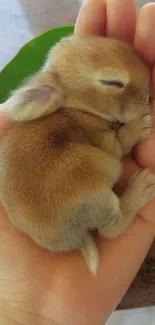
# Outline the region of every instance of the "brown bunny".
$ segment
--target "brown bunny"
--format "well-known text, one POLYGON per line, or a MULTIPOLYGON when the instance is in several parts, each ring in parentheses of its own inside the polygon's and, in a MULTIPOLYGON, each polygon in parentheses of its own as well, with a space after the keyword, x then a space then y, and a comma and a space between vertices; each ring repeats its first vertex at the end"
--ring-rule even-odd
POLYGON ((54 47, 50 53, 45 64, 40 72, 28 80, 11 95, 10 99, 0 106, 2 110, 7 109, 15 121, 4 139, 0 144, 0 199, 12 222, 25 232, 39 245, 52 251, 65 251, 80 250, 92 273, 96 273, 98 265, 98 251, 90 231, 97 229, 101 236, 113 238, 124 232, 140 209, 155 196, 155 177, 147 170, 141 171, 132 177, 120 200, 112 189, 114 185, 119 179, 122 170, 121 157, 130 151, 138 141, 147 137, 151 131, 151 114, 149 101, 150 89, 150 77, 148 69, 129 45, 108 38, 71 36, 63 40, 54 47))

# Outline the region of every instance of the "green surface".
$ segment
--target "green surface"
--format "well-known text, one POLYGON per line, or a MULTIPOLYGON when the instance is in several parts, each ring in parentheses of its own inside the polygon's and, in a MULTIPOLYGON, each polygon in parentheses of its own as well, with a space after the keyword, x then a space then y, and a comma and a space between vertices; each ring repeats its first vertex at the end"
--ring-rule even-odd
POLYGON ((18 86, 19 86, 22 80, 38 71, 42 65, 50 48, 61 39, 61 38, 73 33, 74 29, 74 26, 64 26, 62 27, 54 28, 35 38, 25 45, 0 73, 0 103, 4 102, 7 98, 10 92, 18 86))

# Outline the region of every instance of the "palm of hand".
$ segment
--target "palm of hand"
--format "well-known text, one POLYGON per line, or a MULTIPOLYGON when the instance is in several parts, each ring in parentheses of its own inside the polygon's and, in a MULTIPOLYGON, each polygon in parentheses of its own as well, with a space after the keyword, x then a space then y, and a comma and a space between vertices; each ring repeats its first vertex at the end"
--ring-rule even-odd
MULTIPOLYGON (((104 254, 104 241, 99 240, 101 266, 96 280, 89 273, 82 259, 78 253, 65 255, 55 255, 43 250, 38 247, 24 234, 18 231, 9 221, 2 207, 0 207, 0 227, 1 231, 0 242, 0 299, 2 307, 4 301, 7 301, 10 309, 13 310, 14 318, 20 319, 21 314, 22 320, 25 319, 25 324, 29 323, 30 318, 34 320, 34 324, 60 324, 74 325, 89 324, 97 324, 102 314, 103 294, 102 289, 103 275, 102 264, 106 257, 104 254)), ((137 153, 137 159, 143 167, 152 165, 154 161, 151 152, 147 152, 145 149, 152 148, 152 144, 155 140, 153 134, 151 140, 143 142, 138 148, 137 153)), ((123 188, 127 178, 139 167, 130 155, 125 160, 125 172, 118 189, 123 188)), ((126 35, 130 35, 129 40, 133 37, 134 15, 134 10, 131 14, 132 28, 128 22, 124 21, 123 13, 116 19, 118 28, 120 21, 126 30, 126 35)), ((117 27, 114 36, 121 38, 122 36, 121 32, 123 28, 121 26, 120 33, 117 27)), ((129 12, 131 12, 131 1, 126 1, 129 12)), ((138 24, 137 30, 144 23, 142 17, 138 24)), ((111 17, 110 5, 106 13, 111 17)), ((138 35, 137 35, 137 43, 141 51, 138 35)), ((76 25, 79 30, 80 19, 76 25)), ((122 5, 121 0, 116 2, 122 5)), ((148 54, 142 53, 146 58, 148 54)), ((112 22, 108 29, 112 28, 112 22)), ((99 29, 103 30, 102 24, 99 29)), ((81 13, 81 23, 83 14, 81 13)), ((151 44, 151 39, 147 44, 151 44)), ((148 60, 151 58, 149 53, 148 60)), ((155 203, 151 202, 150 206, 155 203)))

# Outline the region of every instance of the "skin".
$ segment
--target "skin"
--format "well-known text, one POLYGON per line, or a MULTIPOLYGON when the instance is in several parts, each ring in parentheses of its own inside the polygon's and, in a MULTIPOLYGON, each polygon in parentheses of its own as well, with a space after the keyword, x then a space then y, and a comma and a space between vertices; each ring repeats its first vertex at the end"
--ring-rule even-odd
MULTIPOLYGON (((143 209, 125 234, 116 240, 110 241, 98 240, 100 252, 100 267, 97 277, 93 278, 87 269, 79 253, 64 255, 54 255, 36 246, 32 241, 10 224, 2 206, 0 206, 0 303, 0 323, 4 325, 26 325, 30 324, 45 325, 88 325, 97 325, 104 324, 123 296, 128 288, 142 263, 155 236, 155 217, 153 216, 155 208, 155 199, 147 207, 143 209)), ((130 42, 134 42, 139 53, 148 63, 153 72, 153 84, 155 88, 155 74, 154 70, 155 56, 154 32, 155 28, 155 5, 151 4, 142 9, 136 23, 135 6, 133 0, 106 0, 106 7, 104 0, 89 0, 82 6, 77 22, 75 32, 86 35, 91 34, 107 35, 130 42)), ((155 171, 155 155, 153 151, 155 143, 155 132, 149 139, 144 141, 136 148, 136 160, 143 167, 148 167, 155 171)), ((138 167, 135 161, 129 157, 125 157, 124 172, 121 182, 117 188, 120 193, 128 178, 138 167)), ((9 117, 0 115, 0 137, 4 136, 7 128, 11 122, 9 117)), ((155 101, 152 109, 155 111, 155 101)))

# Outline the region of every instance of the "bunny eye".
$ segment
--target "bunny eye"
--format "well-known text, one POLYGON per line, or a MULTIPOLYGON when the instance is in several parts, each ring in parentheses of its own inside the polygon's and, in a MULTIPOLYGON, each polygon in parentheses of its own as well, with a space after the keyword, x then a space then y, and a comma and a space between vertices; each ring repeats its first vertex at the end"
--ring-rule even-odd
POLYGON ((119 80, 100 80, 101 83, 106 86, 116 87, 120 88, 124 88, 124 84, 119 80))

